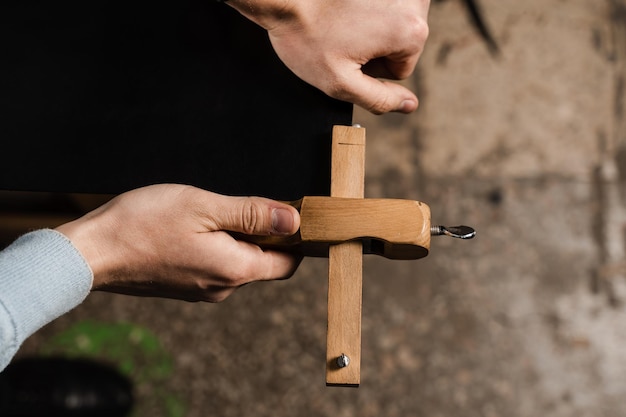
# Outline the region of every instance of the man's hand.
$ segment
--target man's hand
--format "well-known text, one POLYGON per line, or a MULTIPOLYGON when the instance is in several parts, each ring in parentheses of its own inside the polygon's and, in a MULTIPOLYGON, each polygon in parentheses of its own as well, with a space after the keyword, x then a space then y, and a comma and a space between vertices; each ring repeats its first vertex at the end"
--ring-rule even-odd
POLYGON ((428 34, 427 16, 430 2, 426 0, 381 0, 377 1, 357 0, 229 0, 228 4, 250 19, 267 29, 274 49, 281 59, 297 76, 335 98, 356 104, 376 114, 392 111, 407 113, 414 111, 418 105, 418 100, 414 93, 396 83, 380 80, 379 78, 398 80, 405 79, 411 75, 423 50, 428 34))
POLYGON ((93 289, 143 296, 155 296, 188 300, 216 302, 223 300, 239 287, 253 281, 286 278, 294 273, 301 260, 288 254, 274 251, 264 251, 256 245, 236 240, 227 231, 259 235, 291 235, 298 230, 300 222, 299 212, 289 205, 258 197, 228 197, 189 186, 165 184, 140 188, 121 195, 81 218, 56 228, 68 237, 84 256, 94 273, 93 289))

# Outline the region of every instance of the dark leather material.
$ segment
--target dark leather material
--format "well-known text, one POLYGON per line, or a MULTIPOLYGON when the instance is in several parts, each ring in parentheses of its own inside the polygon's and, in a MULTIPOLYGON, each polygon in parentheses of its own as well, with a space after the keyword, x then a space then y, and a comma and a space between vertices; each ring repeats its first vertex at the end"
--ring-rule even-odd
POLYGON ((308 195, 329 195, 331 125, 352 123, 352 104, 334 100, 295 77, 282 63, 272 50, 266 32, 223 3, 197 0, 161 2, 119 1, 103 2, 6 2, 0 6, 0 44, 3 56, 0 73, 0 135, 3 144, 0 154, 0 189, 35 191, 117 193, 136 187, 161 182, 188 183, 217 192, 236 195, 259 195, 288 200, 308 195))

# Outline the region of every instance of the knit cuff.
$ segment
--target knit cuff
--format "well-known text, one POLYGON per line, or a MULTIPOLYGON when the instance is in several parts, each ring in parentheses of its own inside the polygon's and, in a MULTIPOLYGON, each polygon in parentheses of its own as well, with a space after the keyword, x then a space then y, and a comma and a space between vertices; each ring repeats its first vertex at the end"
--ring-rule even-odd
POLYGON ((90 292, 93 280, 93 273, 84 258, 67 237, 59 232, 48 228, 24 234, 0 253, 0 314, 7 314, 14 330, 13 343, 18 347, 28 337, 40 328, 79 305, 90 292))

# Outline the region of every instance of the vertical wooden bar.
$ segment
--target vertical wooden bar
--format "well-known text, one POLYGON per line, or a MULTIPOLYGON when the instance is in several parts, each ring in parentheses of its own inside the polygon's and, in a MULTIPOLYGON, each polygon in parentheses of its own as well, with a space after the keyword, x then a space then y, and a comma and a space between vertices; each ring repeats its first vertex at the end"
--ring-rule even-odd
MULTIPOLYGON (((327 337, 327 354, 326 383, 330 386, 358 386, 360 382, 362 282, 362 242, 348 242, 331 246, 329 250, 328 322, 327 337), (344 355, 350 360, 346 366, 340 367, 337 359, 344 355)), ((334 125, 332 139, 331 180, 331 197, 364 198, 365 128, 334 125)))

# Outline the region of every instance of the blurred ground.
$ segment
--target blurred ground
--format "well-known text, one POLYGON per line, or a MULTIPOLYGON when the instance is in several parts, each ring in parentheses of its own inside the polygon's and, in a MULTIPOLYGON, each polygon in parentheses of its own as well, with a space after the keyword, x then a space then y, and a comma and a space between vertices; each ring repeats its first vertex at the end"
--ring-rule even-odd
POLYGON ((106 323, 130 322, 152 333, 173 361, 168 377, 144 380, 138 385, 139 415, 234 416, 419 416, 440 417, 623 416, 626 412, 622 399, 626 393, 626 280, 624 186, 626 178, 624 83, 626 56, 626 3, 616 0, 483 0, 479 3, 502 53, 493 57, 471 23, 462 1, 433 1, 430 18, 431 35, 415 76, 406 83, 418 92, 422 104, 416 114, 376 116, 357 111, 354 119, 368 130, 366 196, 417 199, 430 204, 435 224, 470 224, 480 233, 474 241, 434 238, 430 255, 421 261, 391 261, 367 256, 364 265, 362 381, 360 389, 328 388, 324 383, 327 260, 306 259, 292 280, 247 286, 217 306, 93 293, 83 305, 31 337, 19 354, 37 353, 58 336, 85 319, 106 323), (155 395, 174 396, 182 407, 146 406, 155 395))

